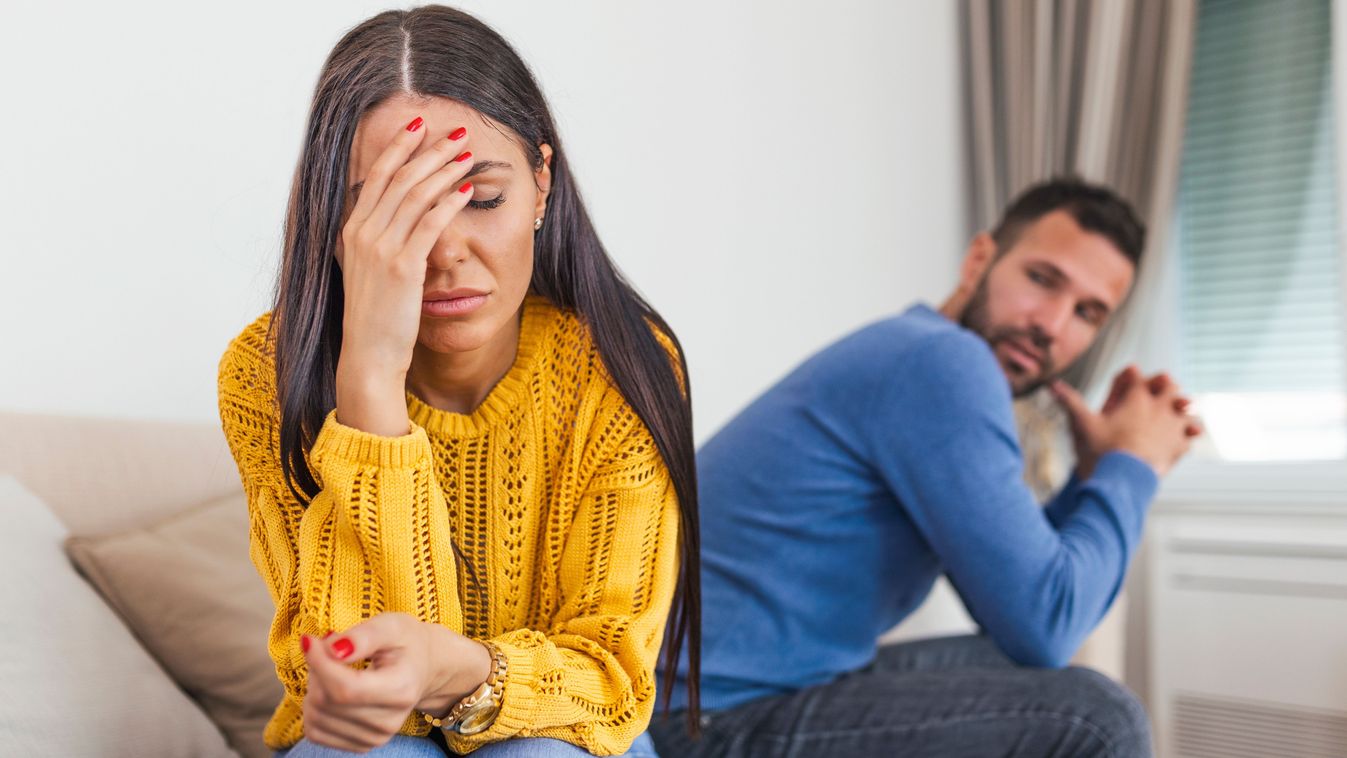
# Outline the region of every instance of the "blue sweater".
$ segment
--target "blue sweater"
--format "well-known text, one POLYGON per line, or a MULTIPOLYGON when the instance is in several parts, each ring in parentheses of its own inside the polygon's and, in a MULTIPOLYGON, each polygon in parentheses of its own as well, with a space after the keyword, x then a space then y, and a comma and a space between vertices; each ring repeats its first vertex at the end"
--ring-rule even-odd
MULTIPOLYGON (((1027 666, 1063 666, 1114 600, 1140 536, 1144 513, 1158 483, 1152 468, 1125 452, 1106 453, 1087 482, 1073 481, 1044 509, 1024 484, 1009 384, 986 342, 924 305, 854 332, 810 358, 738 415, 699 450, 703 600, 702 705, 715 710, 829 681, 874 659, 877 637, 918 608, 941 572, 948 575, 975 620, 1009 657, 1027 666)), ((681 682, 672 695, 674 709, 687 702, 681 682)))

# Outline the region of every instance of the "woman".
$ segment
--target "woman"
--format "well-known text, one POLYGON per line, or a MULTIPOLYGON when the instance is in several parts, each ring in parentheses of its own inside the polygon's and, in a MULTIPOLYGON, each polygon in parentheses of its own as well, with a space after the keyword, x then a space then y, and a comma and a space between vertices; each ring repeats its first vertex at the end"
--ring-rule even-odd
POLYGON ((695 672, 699 647, 697 512, 686 369, 671 329, 617 274, 586 215, 545 101, 523 62, 499 35, 462 11, 432 6, 379 15, 357 26, 336 45, 321 74, 292 191, 276 305, 232 342, 220 365, 220 414, 250 502, 252 558, 277 606, 268 644, 286 693, 264 732, 266 744, 292 757, 371 751, 385 755, 441 755, 434 725, 448 752, 481 755, 654 755, 644 731, 654 711, 654 668, 662 640, 670 673, 683 643, 695 672))

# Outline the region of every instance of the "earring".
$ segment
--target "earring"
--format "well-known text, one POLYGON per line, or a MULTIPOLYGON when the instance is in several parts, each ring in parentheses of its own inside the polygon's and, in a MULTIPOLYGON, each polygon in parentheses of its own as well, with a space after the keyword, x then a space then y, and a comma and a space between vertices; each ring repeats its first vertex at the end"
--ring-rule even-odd
POLYGON ((540 217, 535 219, 534 227, 535 231, 540 230, 544 220, 540 217))

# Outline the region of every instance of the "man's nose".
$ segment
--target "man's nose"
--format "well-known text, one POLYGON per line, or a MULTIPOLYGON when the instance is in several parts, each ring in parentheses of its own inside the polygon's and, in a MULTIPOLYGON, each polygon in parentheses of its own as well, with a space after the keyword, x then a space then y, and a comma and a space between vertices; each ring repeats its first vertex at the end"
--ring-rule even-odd
POLYGON ((1034 325, 1041 334, 1051 340, 1055 340, 1060 337, 1068 325, 1074 309, 1074 305, 1069 297, 1055 296, 1044 300, 1035 311, 1033 319, 1034 325))

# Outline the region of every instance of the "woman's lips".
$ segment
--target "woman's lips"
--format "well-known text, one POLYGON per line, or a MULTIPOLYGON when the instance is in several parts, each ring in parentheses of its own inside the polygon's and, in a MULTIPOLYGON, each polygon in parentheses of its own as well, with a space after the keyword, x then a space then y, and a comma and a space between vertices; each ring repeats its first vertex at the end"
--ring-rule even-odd
POLYGON ((423 315, 434 317, 441 317, 462 316, 477 310, 485 304, 488 298, 488 294, 475 294, 455 296, 451 292, 449 296, 436 296, 423 300, 422 309, 423 315))

